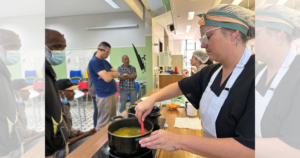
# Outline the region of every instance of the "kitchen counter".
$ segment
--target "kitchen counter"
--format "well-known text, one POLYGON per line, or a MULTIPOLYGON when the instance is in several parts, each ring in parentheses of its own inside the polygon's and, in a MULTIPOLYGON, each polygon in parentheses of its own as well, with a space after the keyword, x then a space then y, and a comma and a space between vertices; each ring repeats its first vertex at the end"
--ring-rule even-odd
MULTIPOLYGON (((74 158, 91 157, 105 144, 108 139, 107 127, 110 123, 107 124, 107 125, 100 130, 89 139, 80 146, 74 151, 67 156, 67 158, 74 158)), ((164 130, 169 131, 174 133, 183 134, 194 135, 203 137, 203 132, 198 130, 187 129, 177 128, 174 127, 175 121, 175 117, 187 117, 186 113, 184 108, 178 108, 178 110, 176 110, 172 111, 165 107, 161 107, 161 118, 166 118, 166 123, 164 124, 168 124, 168 127, 164 130)), ((162 150, 158 150, 155 157, 158 158, 204 158, 202 157, 182 150, 170 152, 162 150)), ((143 96, 144 97, 149 96, 158 91, 160 90, 158 89, 153 89, 143 96)), ((127 111, 125 111, 119 115, 123 116, 127 119, 127 111)), ((140 98, 139 100, 135 102, 137 103, 141 102, 140 98)), ((200 116, 199 115, 195 117, 198 117, 200 116)), ((190 118, 194 118, 194 117, 190 117, 190 118)))

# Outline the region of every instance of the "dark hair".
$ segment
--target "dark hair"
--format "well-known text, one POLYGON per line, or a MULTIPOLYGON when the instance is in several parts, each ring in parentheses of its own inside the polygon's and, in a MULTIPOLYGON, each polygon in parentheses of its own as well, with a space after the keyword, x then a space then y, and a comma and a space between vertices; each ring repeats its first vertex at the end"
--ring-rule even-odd
POLYGON ((108 43, 104 41, 100 43, 98 47, 103 46, 103 47, 107 47, 111 48, 111 45, 108 43))
POLYGON ((209 58, 205 64, 210 65, 214 64, 213 63, 209 58))
POLYGON ((93 57, 97 54, 97 51, 95 51, 95 54, 94 52, 93 57))

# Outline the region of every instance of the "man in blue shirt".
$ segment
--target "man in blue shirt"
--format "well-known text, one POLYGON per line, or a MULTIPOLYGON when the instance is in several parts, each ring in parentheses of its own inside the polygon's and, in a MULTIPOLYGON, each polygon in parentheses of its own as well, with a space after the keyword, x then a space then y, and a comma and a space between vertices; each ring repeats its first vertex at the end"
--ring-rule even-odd
POLYGON ((120 75, 119 80, 121 81, 119 82, 121 106, 119 110, 121 114, 125 109, 128 95, 130 98, 131 104, 135 104, 134 103, 137 99, 137 93, 135 84, 135 80, 137 76, 135 67, 129 65, 129 59, 127 55, 123 55, 122 58, 123 66, 122 64, 119 68, 118 66, 118 71, 120 75))
POLYGON ((110 63, 105 60, 109 55, 110 54, 111 46, 106 42, 101 42, 98 47, 98 50, 96 54, 90 61, 88 66, 91 78, 94 85, 94 87, 96 91, 96 99, 98 111, 97 122, 96 130, 98 131, 99 130, 103 127, 109 122, 111 117, 116 116, 116 111, 117 99, 115 94, 117 91, 116 83, 114 79, 119 77, 119 73, 110 65, 110 63))

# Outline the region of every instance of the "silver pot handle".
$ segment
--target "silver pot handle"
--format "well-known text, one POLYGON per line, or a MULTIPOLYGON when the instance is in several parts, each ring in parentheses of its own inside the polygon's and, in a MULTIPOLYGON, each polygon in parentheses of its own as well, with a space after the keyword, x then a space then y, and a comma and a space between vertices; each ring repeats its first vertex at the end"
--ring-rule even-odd
POLYGON ((113 116, 115 117, 111 117, 111 122, 112 122, 116 121, 114 120, 118 118, 124 119, 124 117, 122 116, 113 116))

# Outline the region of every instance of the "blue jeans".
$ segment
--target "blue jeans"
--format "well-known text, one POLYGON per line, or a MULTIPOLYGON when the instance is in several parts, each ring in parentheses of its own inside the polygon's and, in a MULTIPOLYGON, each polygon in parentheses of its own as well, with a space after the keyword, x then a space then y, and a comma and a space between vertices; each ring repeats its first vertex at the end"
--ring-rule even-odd
POLYGON ((94 106, 94 112, 93 119, 94 127, 98 126, 97 125, 97 120, 98 110, 96 102, 96 97, 92 97, 93 102, 94 106))
POLYGON ((131 104, 135 104, 134 103, 137 99, 137 91, 135 90, 119 90, 120 95, 121 105, 119 111, 121 114, 126 108, 126 104, 128 95, 130 98, 130 100, 131 104))

